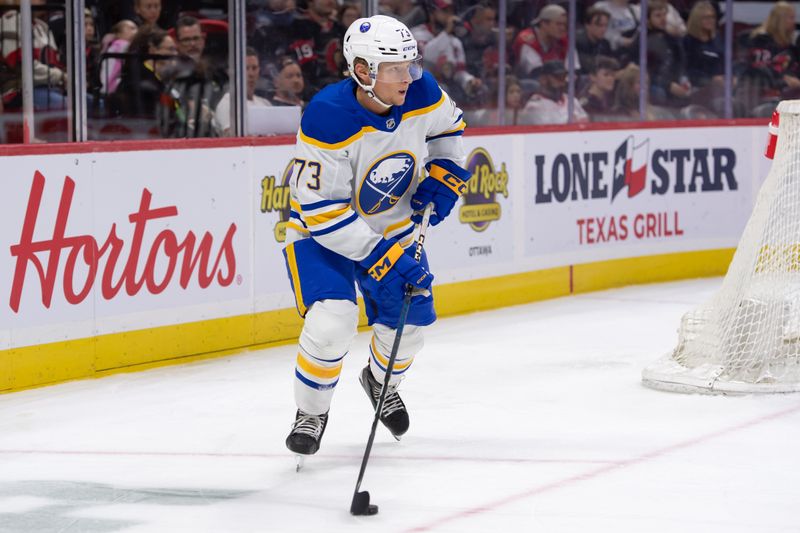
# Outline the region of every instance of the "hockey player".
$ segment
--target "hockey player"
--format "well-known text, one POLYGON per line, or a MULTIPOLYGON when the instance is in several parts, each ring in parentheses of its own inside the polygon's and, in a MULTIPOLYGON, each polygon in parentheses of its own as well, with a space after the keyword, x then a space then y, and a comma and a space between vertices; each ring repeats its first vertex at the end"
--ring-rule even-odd
POLYGON ((415 39, 405 25, 390 17, 379 15, 354 21, 344 35, 343 50, 351 78, 326 87, 312 99, 302 118, 290 182, 291 210, 284 253, 298 311, 306 319, 300 337, 295 371, 294 392, 298 411, 285 445, 293 452, 303 455, 316 454, 328 420, 328 412, 345 356, 357 331, 356 282, 364 298, 368 322, 373 328, 368 364, 359 375, 361 383, 375 408, 378 401, 395 334, 406 283, 419 290, 413 298, 380 420, 397 439, 409 428, 408 412, 396 389, 423 345, 422 328, 435 321, 427 257, 416 263, 411 249, 414 227, 426 205, 433 203, 432 225, 437 224, 449 214, 469 179, 461 137, 465 127, 460 110, 429 73, 423 73, 415 39), (419 182, 424 167, 428 177, 419 182))

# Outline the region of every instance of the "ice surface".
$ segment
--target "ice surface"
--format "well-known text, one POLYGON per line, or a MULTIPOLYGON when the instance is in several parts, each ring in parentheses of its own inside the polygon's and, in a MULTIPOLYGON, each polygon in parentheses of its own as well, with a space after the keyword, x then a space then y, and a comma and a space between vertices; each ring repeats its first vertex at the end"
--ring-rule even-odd
POLYGON ((711 296, 720 278, 627 288, 442 320, 427 330, 426 345, 401 389, 411 414, 411 429, 399 444, 380 427, 363 486, 381 508, 377 516, 355 518, 347 512, 373 413, 356 376, 366 361, 368 334, 360 334, 345 364, 321 450, 299 473, 283 442, 293 418, 292 380, 295 348, 287 346, 186 365, 78 382, 0 396, 0 532, 173 532, 410 531, 475 532, 514 531, 559 532, 787 532, 800 530, 796 476, 800 469, 800 395, 720 397, 670 394, 647 389, 640 384, 641 368, 673 347, 681 314, 711 296))

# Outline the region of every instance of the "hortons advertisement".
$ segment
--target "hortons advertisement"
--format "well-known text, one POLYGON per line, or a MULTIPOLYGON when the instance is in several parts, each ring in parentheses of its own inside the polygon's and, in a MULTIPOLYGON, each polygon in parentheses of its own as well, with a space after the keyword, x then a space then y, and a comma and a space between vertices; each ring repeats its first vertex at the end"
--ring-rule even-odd
POLYGON ((175 167, 176 151, 151 151, 146 154, 112 153, 41 157, 12 157, 4 162, 4 193, 0 202, 6 222, 0 231, 0 275, 5 281, 0 287, 1 314, 7 347, 86 337, 248 312, 252 281, 250 243, 253 222, 249 210, 249 185, 246 150, 225 150, 226 157, 215 157, 212 150, 181 158, 180 167, 175 167))
POLYGON ((735 246, 752 207, 754 140, 753 130, 737 131, 733 128, 702 128, 689 131, 680 129, 619 130, 561 134, 555 143, 540 135, 527 135, 525 153, 526 179, 525 201, 526 256, 543 258, 555 265, 663 253, 731 247, 735 246))

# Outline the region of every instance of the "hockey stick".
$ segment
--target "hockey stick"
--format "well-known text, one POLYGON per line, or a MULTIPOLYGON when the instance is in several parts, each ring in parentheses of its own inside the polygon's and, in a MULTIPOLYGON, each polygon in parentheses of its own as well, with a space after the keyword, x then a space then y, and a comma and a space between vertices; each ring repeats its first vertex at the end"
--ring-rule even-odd
MULTIPOLYGON (((387 393, 391 376, 399 348, 406 320, 414 290, 412 285, 408 284, 406 288, 396 330, 396 335, 388 362, 382 387, 366 448, 361 465, 351 504, 350 512, 354 515, 373 515, 378 513, 378 506, 370 503, 370 496, 368 491, 359 491, 365 472, 374 440, 376 431, 387 393)), ((417 239, 414 257, 417 262, 421 260, 425 236, 433 206, 429 203, 425 208, 417 239)))

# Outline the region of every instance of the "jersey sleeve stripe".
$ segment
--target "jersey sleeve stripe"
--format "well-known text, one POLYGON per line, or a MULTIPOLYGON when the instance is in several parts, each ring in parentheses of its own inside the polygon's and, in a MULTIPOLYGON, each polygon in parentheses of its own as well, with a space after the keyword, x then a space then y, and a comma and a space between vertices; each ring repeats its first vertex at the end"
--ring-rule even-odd
POLYGON ((463 131, 466 127, 466 123, 462 120, 461 120, 456 123, 454 127, 444 132, 445 134, 459 131, 463 131))
POLYGON ((351 200, 349 197, 344 199, 323 200, 317 202, 306 204, 298 205, 300 211, 310 211, 329 206, 337 204, 350 204, 351 200))
POLYGON ((406 244, 402 242, 402 239, 412 234, 414 230, 414 226, 409 227, 409 228, 394 236, 401 244, 405 248, 406 244))
POLYGON ((305 221, 308 226, 316 226, 330 222, 339 217, 346 214, 348 211, 352 211, 350 206, 346 205, 345 207, 338 209, 311 216, 305 216, 305 221))
POLYGON ((391 226, 384 231, 384 237, 388 239, 395 238, 399 240, 405 237, 410 234, 414 232, 414 226, 411 222, 407 220, 403 225, 399 227, 396 224, 393 229, 391 226))
POLYGON ((290 228, 295 230, 303 234, 307 234, 310 232, 303 226, 299 225, 292 222, 287 222, 286 227, 286 228, 290 228))
POLYGON ((410 218, 406 218, 398 222, 390 225, 386 227, 383 233, 385 238, 389 238, 392 232, 402 228, 411 223, 410 218))
POLYGON ((298 221, 305 229, 306 225, 305 223, 302 219, 301 215, 297 212, 293 210, 290 210, 290 218, 298 221))
POLYGON ((426 142, 428 142, 439 139, 443 138, 459 136, 463 136, 464 131, 463 127, 462 129, 455 131, 444 133, 438 135, 426 137, 426 142))
POLYGON ((355 221, 359 217, 354 211, 350 217, 333 225, 323 229, 315 231, 311 231, 312 236, 323 236, 338 230, 347 225, 355 221))

